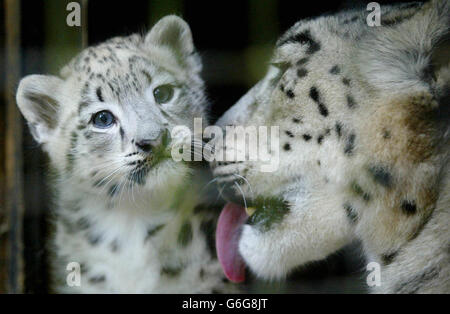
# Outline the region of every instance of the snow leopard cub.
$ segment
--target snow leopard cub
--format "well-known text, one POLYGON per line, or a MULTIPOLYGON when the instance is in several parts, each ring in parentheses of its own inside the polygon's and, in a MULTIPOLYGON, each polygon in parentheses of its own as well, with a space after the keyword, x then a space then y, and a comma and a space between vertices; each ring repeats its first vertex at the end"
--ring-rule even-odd
POLYGON ((193 128, 193 119, 197 117, 206 122, 204 84, 200 77, 201 63, 195 51, 189 26, 177 16, 168 16, 160 20, 145 36, 117 37, 83 51, 62 69, 60 77, 45 75, 30 75, 21 80, 17 93, 17 103, 28 124, 33 135, 50 157, 51 168, 57 173, 54 184, 56 192, 55 231, 52 241, 53 290, 57 292, 106 293, 205 293, 225 291, 228 287, 213 251, 209 247, 215 219, 210 211, 193 210, 200 204, 199 192, 203 183, 188 164, 174 161, 170 156, 171 148, 176 140, 169 135, 175 125, 184 125, 193 128), (65 279, 69 272, 66 268, 71 261, 81 265, 81 285, 69 286, 65 279))

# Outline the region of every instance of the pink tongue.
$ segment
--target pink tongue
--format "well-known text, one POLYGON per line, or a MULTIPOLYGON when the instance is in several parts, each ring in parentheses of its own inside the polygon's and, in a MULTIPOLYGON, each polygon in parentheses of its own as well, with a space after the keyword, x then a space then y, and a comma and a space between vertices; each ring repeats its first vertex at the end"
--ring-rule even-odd
POLYGON ((239 238, 242 224, 245 222, 248 217, 243 206, 232 203, 228 203, 221 212, 216 231, 216 247, 218 258, 226 276, 230 281, 238 283, 245 280, 245 265, 238 251, 239 238))

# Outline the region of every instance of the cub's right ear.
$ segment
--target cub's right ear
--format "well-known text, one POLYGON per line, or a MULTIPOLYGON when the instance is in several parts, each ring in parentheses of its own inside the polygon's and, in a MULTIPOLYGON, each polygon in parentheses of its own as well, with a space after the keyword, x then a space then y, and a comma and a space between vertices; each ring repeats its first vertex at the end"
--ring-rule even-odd
POLYGON ((58 117, 60 106, 56 98, 59 88, 64 80, 54 76, 42 75, 31 75, 21 79, 16 96, 17 105, 28 123, 31 133, 37 142, 41 144, 46 143, 57 125, 58 117))

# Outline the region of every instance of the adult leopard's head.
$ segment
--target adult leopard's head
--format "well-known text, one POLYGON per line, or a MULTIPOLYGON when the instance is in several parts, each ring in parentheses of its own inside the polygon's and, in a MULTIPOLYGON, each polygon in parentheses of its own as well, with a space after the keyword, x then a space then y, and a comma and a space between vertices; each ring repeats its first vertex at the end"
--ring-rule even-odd
POLYGON ((201 63, 195 51, 189 26, 181 19, 175 16, 167 16, 158 22, 145 36, 135 35, 114 38, 84 50, 63 69, 60 76, 32 75, 25 77, 20 83, 17 93, 17 103, 28 123, 34 137, 49 155, 52 166, 56 169, 62 182, 68 182, 87 193, 117 197, 124 190, 147 193, 155 186, 165 186, 169 177, 178 182, 188 170, 185 164, 173 162, 170 153, 170 147, 176 140, 168 136, 175 125, 182 125, 192 128, 194 117, 204 118, 206 103, 203 90, 203 82, 200 77, 201 63))
POLYGON ((449 118, 448 102, 450 73, 447 56, 439 46, 448 35, 449 13, 447 1, 436 1, 426 5, 414 4, 382 7, 380 27, 368 27, 366 20, 368 12, 356 10, 299 22, 279 39, 267 75, 218 121, 218 126, 280 126, 280 162, 276 172, 260 172, 260 161, 213 163, 213 170, 225 198, 230 202, 221 214, 217 231, 218 253, 226 274, 234 281, 242 281, 244 268, 241 259, 259 276, 265 278, 280 278, 298 265, 324 258, 357 236, 365 240, 365 249, 375 253, 374 259, 380 261, 417 234, 439 197, 439 184, 448 158, 449 118), (244 204, 254 212, 248 220, 243 208, 244 204))

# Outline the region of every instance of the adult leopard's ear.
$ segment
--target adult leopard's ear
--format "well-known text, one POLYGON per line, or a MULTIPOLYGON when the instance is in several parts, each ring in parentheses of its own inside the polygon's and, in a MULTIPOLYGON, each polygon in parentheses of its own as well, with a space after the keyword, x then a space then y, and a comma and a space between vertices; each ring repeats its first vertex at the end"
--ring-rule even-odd
POLYGON ((432 0, 424 5, 396 23, 373 27, 365 40, 361 45, 358 63, 362 73, 372 85, 382 90, 395 92, 402 91, 409 91, 413 92, 424 91, 432 93, 436 88, 441 75, 449 65, 448 45, 450 37, 450 0, 432 0))
POLYGON ((155 46, 164 48, 176 58, 179 63, 190 71, 201 72, 201 62, 199 57, 195 50, 191 31, 189 25, 184 20, 177 16, 173 15, 168 15, 159 20, 148 33, 145 37, 145 45, 148 47, 155 46))
POLYGON ((21 80, 17 91, 16 98, 17 104, 20 110, 27 121, 31 132, 36 141, 42 144, 46 143, 56 127, 57 123, 60 106, 55 96, 59 87, 63 81, 59 77, 44 75, 29 75, 21 80))

